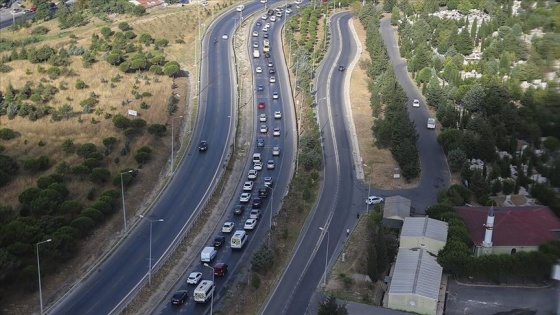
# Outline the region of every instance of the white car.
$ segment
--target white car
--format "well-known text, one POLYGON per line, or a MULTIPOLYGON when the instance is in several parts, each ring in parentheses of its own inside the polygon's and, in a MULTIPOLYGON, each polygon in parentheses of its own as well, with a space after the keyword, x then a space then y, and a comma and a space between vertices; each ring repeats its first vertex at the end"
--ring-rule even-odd
POLYGON ((268 187, 272 187, 273 183, 273 181, 272 177, 268 176, 266 177, 264 177, 264 185, 268 187))
POLYGON ((262 122, 266 122, 267 120, 267 118, 266 114, 263 113, 259 115, 259 121, 262 122))
POLYGON ((251 170, 249 170, 248 175, 248 179, 252 180, 257 178, 258 174, 258 171, 253 169, 251 170))
POLYGON ((255 162, 254 165, 254 169, 257 170, 262 170, 263 164, 262 162, 255 162))
POLYGON ((271 76, 269 80, 270 83, 275 83, 276 82, 276 78, 273 76, 271 76))
POLYGON ((435 129, 436 127, 436 122, 434 118, 428 118, 427 123, 427 128, 430 129, 435 129))
POLYGON ((187 280, 187 284, 191 284, 196 285, 202 280, 202 273, 200 272, 191 272, 187 280))
POLYGON ((250 212, 250 219, 259 219, 261 214, 260 211, 261 210, 256 209, 252 209, 250 212))
POLYGON ((233 222, 225 222, 222 227, 222 232, 225 233, 231 233, 235 227, 235 223, 233 222))
POLYGON ((366 199, 365 203, 369 205, 382 203, 385 200, 381 197, 374 196, 370 196, 366 199))
POLYGON ((226 34, 225 33, 222 37, 222 39, 227 40, 228 39, 228 35, 226 34))
POLYGON ((415 107, 420 107, 420 103, 418 99, 414 99, 413 102, 412 106, 415 107))
POLYGON ((253 182, 251 181, 246 181, 243 186, 243 190, 246 191, 252 191, 253 187, 253 182))
MULTIPOLYGON (((268 67, 273 67, 274 66, 272 62, 270 60, 268 63, 268 67)), ((268 45, 268 40, 265 40, 264 43, 264 45, 268 45)))
POLYGON ((280 133, 280 128, 277 127, 273 129, 273 136, 277 137, 280 136, 281 132, 280 133))
POLYGON ((255 49, 259 48, 259 46, 258 42, 253 42, 252 46, 254 47, 252 48, 257 48, 255 49))
POLYGON ((202 6, 207 6, 210 4, 206 1, 204 1, 200 4, 202 4, 202 6))
POLYGON ((258 37, 258 32, 257 31, 253 31, 252 36, 254 37, 258 37))
POLYGON ((268 160, 267 163, 267 169, 274 169, 275 167, 275 165, 274 160, 268 160))
POLYGON ((260 0, 260 3, 267 3, 267 0, 260 0))
POLYGON ((287 13, 285 14, 291 14, 293 11, 289 8, 288 9, 287 8, 285 12, 287 13))
POLYGON ((251 194, 245 192, 240 195, 240 202, 245 203, 249 202, 250 198, 251 198, 251 194))
POLYGON ((244 5, 240 5, 239 6, 238 5, 236 9, 238 12, 242 12, 244 9, 244 5))
POLYGON ((270 22, 266 22, 268 23, 265 23, 265 27, 268 28, 271 26, 270 22))
POLYGON ((272 151, 272 155, 275 156, 279 156, 280 154, 280 147, 273 147, 272 151))
POLYGON ((263 72, 261 67, 256 67, 256 73, 262 73, 263 72))
POLYGON ((253 230, 255 227, 257 223, 257 220, 255 219, 248 219, 245 221, 244 228, 246 230, 253 230))
POLYGON ((264 134, 266 134, 268 131, 268 126, 264 124, 261 124, 260 128, 260 132, 264 134))
POLYGON ((268 18, 268 16, 266 15, 264 15, 260 18, 263 20, 269 19, 268 18))
POLYGON ((270 17, 270 21, 273 22, 277 21, 276 20, 276 15, 275 17, 274 15, 270 17))
POLYGON ((277 119, 281 119, 282 117, 282 113, 279 111, 275 111, 274 114, 274 118, 277 119))
POLYGON ((279 99, 279 95, 278 92, 273 92, 273 99, 279 99))

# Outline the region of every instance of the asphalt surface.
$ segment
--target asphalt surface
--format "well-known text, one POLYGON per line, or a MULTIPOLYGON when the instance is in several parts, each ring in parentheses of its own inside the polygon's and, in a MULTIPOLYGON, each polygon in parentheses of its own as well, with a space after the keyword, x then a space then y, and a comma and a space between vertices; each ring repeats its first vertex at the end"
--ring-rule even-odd
MULTIPOLYGON (((236 13, 234 9, 220 17, 212 25, 203 41, 203 47, 213 47, 202 54, 199 112, 195 131, 185 157, 181 162, 167 188, 146 216, 154 220, 161 219, 165 221, 153 223, 152 235, 152 264, 157 267, 162 256, 170 247, 182 230, 192 223, 196 213, 204 204, 214 188, 223 169, 233 138, 234 120, 231 119, 236 101, 236 92, 231 88, 236 86, 233 66, 229 63, 232 59, 231 38, 236 13), (209 148, 207 152, 198 152, 198 143, 202 140, 208 140, 209 148), (221 42, 209 44, 209 38, 219 37, 221 42), (230 40, 221 40, 222 34, 229 34, 230 40)), ((142 220, 110 257, 105 261, 86 279, 69 292, 55 305, 47 311, 52 314, 110 314, 136 286, 147 278, 149 261, 150 222, 142 220)))
POLYGON ((554 286, 535 288, 511 287, 497 286, 481 286, 461 285, 454 281, 448 281, 448 290, 445 314, 453 315, 472 314, 488 315, 495 314, 507 314, 516 315, 535 314, 539 315, 552 314, 557 314, 558 288, 557 282, 554 286))
MULTIPOLYGON (((213 300, 213 304, 215 308, 235 282, 239 280, 240 274, 236 271, 242 268, 242 264, 247 263, 246 268, 250 268, 250 256, 264 242, 268 241, 266 234, 273 215, 281 206, 282 198, 286 193, 293 170, 293 163, 295 155, 295 114, 288 79, 288 70, 284 62, 280 39, 284 16, 275 22, 264 21, 260 18, 263 14, 263 5, 259 3, 245 4, 244 15, 257 11, 249 29, 247 48, 252 67, 255 90, 254 101, 247 106, 254 106, 255 136, 265 140, 265 148, 253 147, 253 151, 248 154, 250 158, 253 152, 260 152, 265 165, 254 181, 253 198, 257 197, 257 189, 264 187, 264 176, 272 176, 274 183, 273 189, 269 189, 269 196, 264 199, 261 208, 261 216, 254 230, 247 230, 249 238, 242 250, 232 250, 230 244, 232 233, 221 233, 221 223, 213 235, 226 235, 226 244, 219 248, 217 257, 207 266, 203 265, 198 257, 186 268, 186 272, 177 286, 171 290, 166 298, 153 313, 158 314, 175 314, 179 313, 196 314, 209 314, 211 301, 198 305, 192 298, 195 286, 187 284, 186 279, 191 272, 197 271, 203 273, 203 280, 214 280, 216 284, 213 300), (271 50, 271 57, 266 59, 262 53, 263 37, 262 27, 266 22, 272 24, 268 32, 271 50), (179 306, 171 305, 169 301, 176 290, 187 290, 190 298, 185 304, 179 306), (212 266, 218 262, 227 262, 229 271, 224 277, 212 277, 212 266), (253 58, 253 42, 257 42, 261 53, 259 58, 253 58), (272 146, 278 146, 282 149, 280 156, 272 157, 272 146), (275 160, 275 169, 266 169, 266 162, 270 159, 275 160), (275 69, 276 84, 269 82, 271 68, 275 69), (268 134, 264 134, 259 131, 260 124, 266 124, 269 128, 268 134), (262 113, 267 114, 267 123, 259 122, 257 116, 262 113), (272 131, 275 126, 281 128, 281 136, 273 136, 272 131), (279 109, 282 113, 282 119, 274 119, 273 113, 279 109), (258 102, 264 102, 266 106, 263 110, 257 108, 258 102), (263 73, 255 73, 256 67, 262 67, 263 73), (264 91, 256 91, 258 85, 264 85, 264 91), (274 100, 272 96, 273 92, 278 92, 279 98, 274 100), (259 32, 257 37, 252 36, 253 31, 259 32), (256 26, 255 21, 260 21, 263 25, 256 26), (269 61, 273 63, 273 67, 268 66, 269 61)), ((221 222, 234 222, 237 230, 243 230, 244 221, 249 218, 250 204, 246 204, 245 212, 241 215, 233 215, 232 209, 239 201, 243 183, 248 180, 244 175, 240 180, 237 191, 230 203, 221 222)), ((234 17, 221 20, 219 29, 233 29, 236 22, 234 17)), ((245 175, 252 168, 253 164, 249 159, 245 168, 245 175)), ((206 246, 212 246, 213 236, 206 246)), ((224 56, 224 60, 230 60, 224 56)))
POLYGON ((349 65, 357 51, 349 28, 342 26, 348 24, 350 13, 335 14, 331 19, 331 40, 329 50, 323 64, 327 66, 318 72, 317 108, 318 120, 321 130, 324 153, 323 185, 321 189, 321 197, 317 206, 313 211, 296 246, 294 255, 273 293, 260 310, 259 314, 304 314, 312 295, 324 274, 327 260, 331 259, 339 241, 346 239, 346 229, 355 223, 356 213, 351 210, 356 191, 354 180, 350 142, 344 120, 344 94, 337 91, 344 91, 344 79, 347 72, 338 72, 336 65, 349 65), (323 232, 320 227, 329 232, 323 232))

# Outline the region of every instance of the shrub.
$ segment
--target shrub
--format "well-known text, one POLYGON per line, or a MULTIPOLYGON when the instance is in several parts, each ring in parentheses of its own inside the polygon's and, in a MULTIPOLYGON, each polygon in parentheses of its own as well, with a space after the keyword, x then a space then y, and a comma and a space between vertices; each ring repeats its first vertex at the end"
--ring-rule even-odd
POLYGON ((79 79, 76 82, 75 87, 76 89, 81 90, 87 88, 88 86, 85 82, 79 79))
POLYGON ((129 119, 121 114, 118 114, 113 117, 112 121, 115 127, 119 128, 120 129, 125 129, 129 127, 131 123, 130 119, 129 119))
POLYGON ((152 124, 148 126, 148 133, 158 137, 162 137, 165 135, 166 131, 166 126, 161 124, 152 124))
POLYGON ((98 151, 98 150, 95 144, 91 143, 84 143, 86 144, 82 144, 76 151, 76 154, 81 157, 85 158, 89 156, 90 154, 98 151))
POLYGON ((0 130, 0 139, 6 140, 10 140, 16 137, 16 134, 12 129, 8 128, 3 128, 1 129, 0 130))
POLYGON ((12 71, 14 69, 8 65, 7 65, 2 62, 1 64, 0 62, 0 72, 3 73, 8 73, 12 71))
POLYGON ((32 36, 33 35, 43 35, 47 34, 50 30, 47 27, 43 26, 39 26, 35 28, 31 31, 32 36))
POLYGON ((118 27, 121 31, 125 32, 132 29, 132 27, 126 22, 123 22, 119 23, 118 27))
POLYGON ((108 147, 106 148, 111 148, 113 145, 117 143, 117 139, 114 137, 106 137, 108 138, 104 138, 103 141, 104 146, 108 147))
POLYGON ((93 168, 89 176, 90 181, 94 182, 95 183, 103 183, 107 182, 110 178, 111 174, 106 168, 98 167, 94 168, 93 168))
POLYGON ((132 128, 141 129, 145 127, 147 123, 146 122, 145 120, 140 118, 136 118, 131 121, 130 125, 132 128))
POLYGON ((94 208, 87 208, 80 213, 80 216, 90 218, 97 223, 99 223, 103 222, 104 218, 104 214, 100 211, 94 208))
POLYGON ((146 152, 138 152, 134 157, 138 164, 143 164, 147 162, 151 159, 151 154, 146 152))
POLYGON ((61 145, 64 152, 68 154, 71 153, 73 153, 75 148, 74 149, 74 145, 73 140, 69 139, 67 139, 63 141, 62 145, 61 145))
POLYGON ((24 170, 28 171, 32 173, 36 173, 42 171, 43 171, 49 168, 49 158, 45 155, 43 155, 37 158, 32 158, 25 160, 23 166, 24 170))
POLYGON ((93 228, 95 227, 95 223, 94 220, 89 217, 84 216, 80 216, 74 220, 70 223, 70 226, 74 228, 78 231, 78 235, 76 235, 80 238, 84 238, 88 236, 93 228))

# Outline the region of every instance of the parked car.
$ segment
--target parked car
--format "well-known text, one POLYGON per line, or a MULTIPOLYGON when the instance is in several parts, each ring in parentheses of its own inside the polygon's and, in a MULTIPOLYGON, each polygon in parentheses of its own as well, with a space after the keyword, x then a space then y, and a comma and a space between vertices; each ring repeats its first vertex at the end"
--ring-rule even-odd
POLYGON ((224 233, 231 233, 235 227, 235 226, 234 222, 225 222, 222 227, 222 230, 220 230, 224 233))
POLYGON ((385 200, 381 197, 373 196, 369 196, 366 200, 366 204, 370 205, 374 204, 378 204, 383 202, 385 200))
POLYGON ((187 280, 187 284, 191 284, 196 285, 201 281, 202 277, 202 273, 200 272, 191 272, 187 280))
POLYGON ((219 235, 215 237, 214 242, 214 247, 221 247, 225 242, 225 236, 221 235, 219 235))
POLYGON ((176 292, 175 293, 171 299, 171 304, 174 305, 181 305, 185 303, 187 301, 188 297, 188 292, 185 290, 180 290, 176 292))

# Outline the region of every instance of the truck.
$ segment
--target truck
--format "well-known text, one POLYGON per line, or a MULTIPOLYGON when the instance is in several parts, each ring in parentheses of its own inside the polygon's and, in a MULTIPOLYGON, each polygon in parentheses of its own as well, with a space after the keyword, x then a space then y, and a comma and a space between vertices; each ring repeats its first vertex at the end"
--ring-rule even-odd
POLYGON ((243 230, 237 230, 232 237, 231 240, 230 244, 232 249, 239 249, 243 248, 244 245, 248 239, 247 233, 243 230))
POLYGON ((206 247, 202 250, 201 255, 201 262, 210 262, 215 258, 217 254, 217 250, 213 247, 206 247))
POLYGON ((260 53, 258 49, 254 49, 253 52, 253 56, 254 58, 258 58, 260 57, 260 53))
POLYGON ((211 298, 215 288, 215 285, 213 281, 209 280, 203 280, 199 284, 194 291, 193 295, 195 302, 200 303, 205 303, 211 298))

